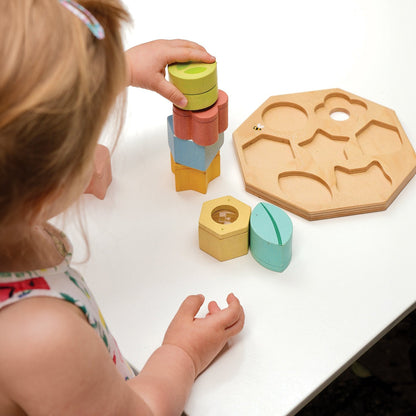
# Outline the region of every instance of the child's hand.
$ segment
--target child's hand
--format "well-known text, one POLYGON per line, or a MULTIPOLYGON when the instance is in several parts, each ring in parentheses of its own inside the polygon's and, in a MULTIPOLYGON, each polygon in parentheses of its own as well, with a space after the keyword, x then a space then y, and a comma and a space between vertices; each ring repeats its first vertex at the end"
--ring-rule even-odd
POLYGON ((195 318, 204 301, 204 295, 199 295, 189 296, 182 304, 166 332, 163 344, 169 344, 177 346, 183 349, 191 358, 195 367, 195 376, 199 375, 211 362, 223 348, 227 342, 229 338, 239 333, 243 327, 245 318, 243 309, 239 301, 233 294, 229 294, 227 298, 228 307, 222 310, 219 307, 217 303, 213 301, 209 303, 208 308, 209 312, 205 318, 195 318))
POLYGON ((182 40, 157 40, 136 46, 126 51, 126 55, 129 85, 143 88, 155 91, 175 104, 181 107, 185 107, 187 103, 185 96, 175 87, 165 79, 165 70, 166 66, 172 63, 194 61, 209 63, 215 62, 215 57, 211 56, 203 47, 193 42, 182 40))

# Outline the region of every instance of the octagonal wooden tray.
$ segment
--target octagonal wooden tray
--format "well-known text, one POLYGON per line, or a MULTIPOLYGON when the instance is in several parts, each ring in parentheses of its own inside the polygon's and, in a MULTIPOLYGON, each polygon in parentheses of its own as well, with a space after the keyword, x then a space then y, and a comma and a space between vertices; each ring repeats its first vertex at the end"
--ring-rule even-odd
POLYGON ((233 134, 234 141, 247 191, 284 208, 309 220, 321 219, 383 210, 388 207, 416 172, 416 155, 394 111, 388 108, 339 89, 332 89, 271 97, 252 114, 233 134))

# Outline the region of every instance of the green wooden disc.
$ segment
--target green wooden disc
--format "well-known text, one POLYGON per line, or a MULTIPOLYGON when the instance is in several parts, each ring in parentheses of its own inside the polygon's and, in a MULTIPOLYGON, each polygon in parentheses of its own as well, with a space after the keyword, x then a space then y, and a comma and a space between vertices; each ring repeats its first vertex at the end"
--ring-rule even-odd
POLYGON ((217 101, 218 97, 218 89, 216 85, 211 89, 203 93, 199 94, 184 94, 188 101, 188 105, 182 108, 182 109, 191 111, 195 111, 205 109, 213 105, 217 101))
POLYGON ((215 62, 211 64, 196 62, 190 62, 186 63, 177 63, 169 65, 168 69, 170 82, 174 85, 184 94, 201 94, 210 90, 217 85, 217 63, 215 62))

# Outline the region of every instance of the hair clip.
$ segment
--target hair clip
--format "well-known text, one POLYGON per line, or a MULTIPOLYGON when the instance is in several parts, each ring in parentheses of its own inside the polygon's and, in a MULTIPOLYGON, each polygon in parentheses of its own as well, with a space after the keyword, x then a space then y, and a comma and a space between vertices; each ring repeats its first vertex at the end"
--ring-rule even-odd
POLYGON ((94 16, 85 8, 83 6, 72 0, 58 0, 62 5, 76 16, 85 24, 94 36, 98 39, 104 39, 105 35, 104 29, 94 16))

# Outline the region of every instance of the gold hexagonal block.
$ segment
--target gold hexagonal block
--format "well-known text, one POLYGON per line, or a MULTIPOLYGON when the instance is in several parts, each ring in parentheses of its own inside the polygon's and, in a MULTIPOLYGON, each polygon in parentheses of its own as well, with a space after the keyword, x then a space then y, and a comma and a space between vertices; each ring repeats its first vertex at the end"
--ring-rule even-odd
POLYGON ((220 261, 224 261, 247 254, 249 246, 249 225, 251 212, 251 208, 247 205, 236 199, 231 196, 227 196, 205 202, 202 206, 199 221, 199 245, 200 249, 206 252, 220 261))
POLYGON ((383 210, 387 208, 416 173, 416 154, 393 110, 339 89, 333 89, 269 97, 234 133, 233 137, 247 191, 309 220, 321 219, 383 210))

